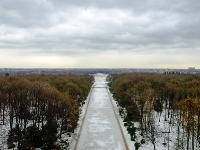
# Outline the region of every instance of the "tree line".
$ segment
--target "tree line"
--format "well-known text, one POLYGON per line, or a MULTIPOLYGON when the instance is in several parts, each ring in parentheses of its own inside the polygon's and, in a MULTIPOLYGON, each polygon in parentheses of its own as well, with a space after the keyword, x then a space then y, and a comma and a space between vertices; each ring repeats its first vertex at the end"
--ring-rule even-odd
POLYGON ((154 145, 154 149, 157 149, 155 144, 158 137, 162 134, 168 134, 168 139, 162 144, 168 146, 169 146, 169 134, 175 129, 176 141, 173 142, 175 149, 185 149, 190 150, 199 149, 200 141, 200 75, 166 74, 135 73, 127 74, 113 75, 109 77, 110 81, 109 85, 114 97, 117 102, 121 107, 119 111, 122 116, 124 116, 124 122, 139 122, 139 130, 142 137, 144 138, 142 143, 144 143, 144 139, 150 141, 154 145), (161 122, 166 124, 170 127, 164 131, 159 130, 157 125, 161 122), (162 118, 165 120, 160 120, 162 118))
POLYGON ((86 75, 81 75, 68 74, 64 75, 33 75, 4 77, 0 77, 0 120, 2 125, 9 125, 9 133, 7 141, 9 149, 15 147, 14 143, 17 143, 17 148, 21 150, 38 148, 47 149, 59 148, 59 143, 57 146, 55 143, 59 137, 60 139, 64 133, 73 132, 76 127, 79 116, 80 111, 79 107, 83 105, 86 98, 90 90, 91 86, 93 82, 93 77, 86 75))

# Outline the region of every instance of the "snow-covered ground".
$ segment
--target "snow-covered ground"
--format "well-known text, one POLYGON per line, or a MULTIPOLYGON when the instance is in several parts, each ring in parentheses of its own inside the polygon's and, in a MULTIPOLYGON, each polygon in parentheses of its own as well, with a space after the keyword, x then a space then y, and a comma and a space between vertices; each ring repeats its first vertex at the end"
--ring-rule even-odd
MULTIPOLYGON (((85 104, 82 108, 82 112, 80 115, 79 125, 71 135, 63 135, 62 140, 68 140, 70 143, 68 150, 72 150, 118 150, 135 150, 135 142, 130 140, 130 136, 127 131, 121 118, 118 114, 119 109, 116 103, 108 89, 106 82, 106 74, 95 74, 95 81, 88 97, 85 104)), ((169 125, 169 119, 165 119, 164 113, 161 114, 161 116, 155 112, 155 124, 158 130, 158 133, 156 137, 156 150, 171 150, 175 149, 175 145, 177 138, 177 129, 173 126, 173 122, 169 125), (169 136, 166 132, 170 131, 169 136), (164 147, 164 143, 168 143, 164 147)), ((6 140, 9 129, 9 123, 6 118, 6 125, 0 125, 0 150, 8 149, 6 140)), ((141 146, 138 150, 153 150, 153 144, 146 140, 146 143, 141 146)), ((142 137, 139 135, 140 131, 137 131, 137 142, 141 142, 140 141, 142 137)), ((138 123, 134 123, 137 128, 138 123)), ((195 147, 195 150, 198 150, 198 147, 195 147)))
POLYGON ((6 117, 5 119, 5 123, 4 126, 2 121, 0 121, 0 150, 7 150, 8 149, 7 144, 7 140, 8 136, 7 136, 10 129, 9 123, 8 119, 9 120, 8 116, 8 112, 6 109, 5 113, 6 117))
MULTIPOLYGON (((88 97, 85 104, 82 109, 82 114, 80 115, 79 126, 72 135, 72 139, 69 148, 71 150, 131 150, 135 150, 135 145, 134 147, 135 141, 130 141, 130 136, 127 131, 126 127, 124 127, 124 122, 120 115, 118 114, 119 108, 116 103, 108 89, 106 82, 106 75, 102 74, 95 74, 95 81, 88 97)), ((155 112, 155 124, 157 129, 158 134, 156 136, 156 150, 172 150, 177 149, 175 145, 177 138, 177 129, 173 126, 173 122, 170 126, 169 122, 169 118, 165 119, 164 112, 160 115, 155 112), (170 132, 168 136, 168 131, 170 132)), ((145 138, 145 144, 142 144, 139 150, 153 150, 153 144, 145 138)), ((142 138, 140 135, 140 131, 136 132, 137 137, 136 141, 139 142, 142 138)), ((137 128, 139 125, 138 123, 134 123, 137 128)), ((195 150, 199 148, 195 147, 195 150)), ((185 150, 184 146, 182 149, 185 150)))
POLYGON ((108 92, 106 82, 106 75, 102 74, 96 74, 95 77, 95 82, 91 91, 88 105, 88 109, 87 109, 84 121, 80 130, 80 137, 78 136, 76 144, 72 147, 69 149, 85 150, 102 149, 109 150, 123 150, 127 149, 117 120, 114 113, 111 102, 109 93, 108 92))

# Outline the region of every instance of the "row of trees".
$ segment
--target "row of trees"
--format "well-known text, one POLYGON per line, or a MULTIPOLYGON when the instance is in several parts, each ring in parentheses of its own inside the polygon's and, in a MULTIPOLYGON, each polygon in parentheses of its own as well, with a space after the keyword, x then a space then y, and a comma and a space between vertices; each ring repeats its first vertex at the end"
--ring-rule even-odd
MULTIPOLYGON (((125 121, 132 121, 140 123, 140 131, 142 136, 152 142, 155 150, 156 137, 158 137, 158 134, 166 133, 171 134, 171 130, 175 130, 177 138, 176 142, 174 142, 174 148, 179 149, 186 147, 187 150, 191 149, 194 150, 199 148, 200 140, 200 75, 195 75, 155 74, 144 74, 137 73, 133 74, 111 75, 110 89, 114 97, 117 101, 120 106, 126 110, 125 114, 125 121), (162 123, 167 123, 169 127, 167 131, 162 131, 156 128, 157 124, 158 125, 162 123), (164 120, 160 120, 160 116, 163 116, 164 120)), ((164 142, 163 144, 168 144, 164 142)))
POLYGON ((77 125, 79 114, 79 108, 84 102, 90 90, 93 80, 92 76, 82 75, 76 75, 69 74, 65 75, 34 75, 20 76, 4 77, 0 77, 0 119, 2 124, 10 127, 8 142, 8 147, 14 147, 13 143, 16 142, 18 143, 18 149, 30 149, 34 148, 51 149, 55 146, 55 141, 62 136, 62 133, 73 132, 77 125))

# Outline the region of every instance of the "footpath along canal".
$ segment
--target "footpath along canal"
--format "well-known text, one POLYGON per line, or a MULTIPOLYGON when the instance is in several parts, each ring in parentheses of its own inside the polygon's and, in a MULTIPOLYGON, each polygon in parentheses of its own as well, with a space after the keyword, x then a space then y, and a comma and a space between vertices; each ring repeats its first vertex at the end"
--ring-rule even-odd
POLYGON ((107 85, 106 84, 106 75, 102 74, 96 74, 95 77, 95 82, 91 90, 90 96, 85 116, 83 119, 82 126, 81 124, 80 130, 77 136, 76 142, 73 148, 71 149, 78 150, 91 150, 95 149, 116 150, 128 150, 128 147, 120 126, 119 124, 119 120, 118 120, 114 110, 113 111, 113 107, 107 85))

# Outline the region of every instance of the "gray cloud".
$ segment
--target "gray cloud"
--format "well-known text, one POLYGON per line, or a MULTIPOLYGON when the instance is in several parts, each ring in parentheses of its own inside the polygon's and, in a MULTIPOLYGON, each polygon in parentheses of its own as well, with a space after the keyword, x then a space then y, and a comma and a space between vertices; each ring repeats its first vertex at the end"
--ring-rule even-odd
POLYGON ((41 54, 52 55, 79 55, 87 53, 89 54, 98 52, 113 51, 124 52, 126 51, 140 53, 151 53, 160 54, 171 53, 175 55, 181 54, 187 54, 194 53, 195 55, 200 53, 200 10, 200 1, 196 0, 157 0, 153 1, 145 0, 138 1, 134 0, 127 0, 123 1, 119 0, 112 1, 100 0, 87 0, 83 1, 77 0, 61 0, 57 1, 53 0, 14 0, 0 0, 0 51, 8 50, 14 54, 26 53, 28 55, 32 54, 37 55, 41 54))

